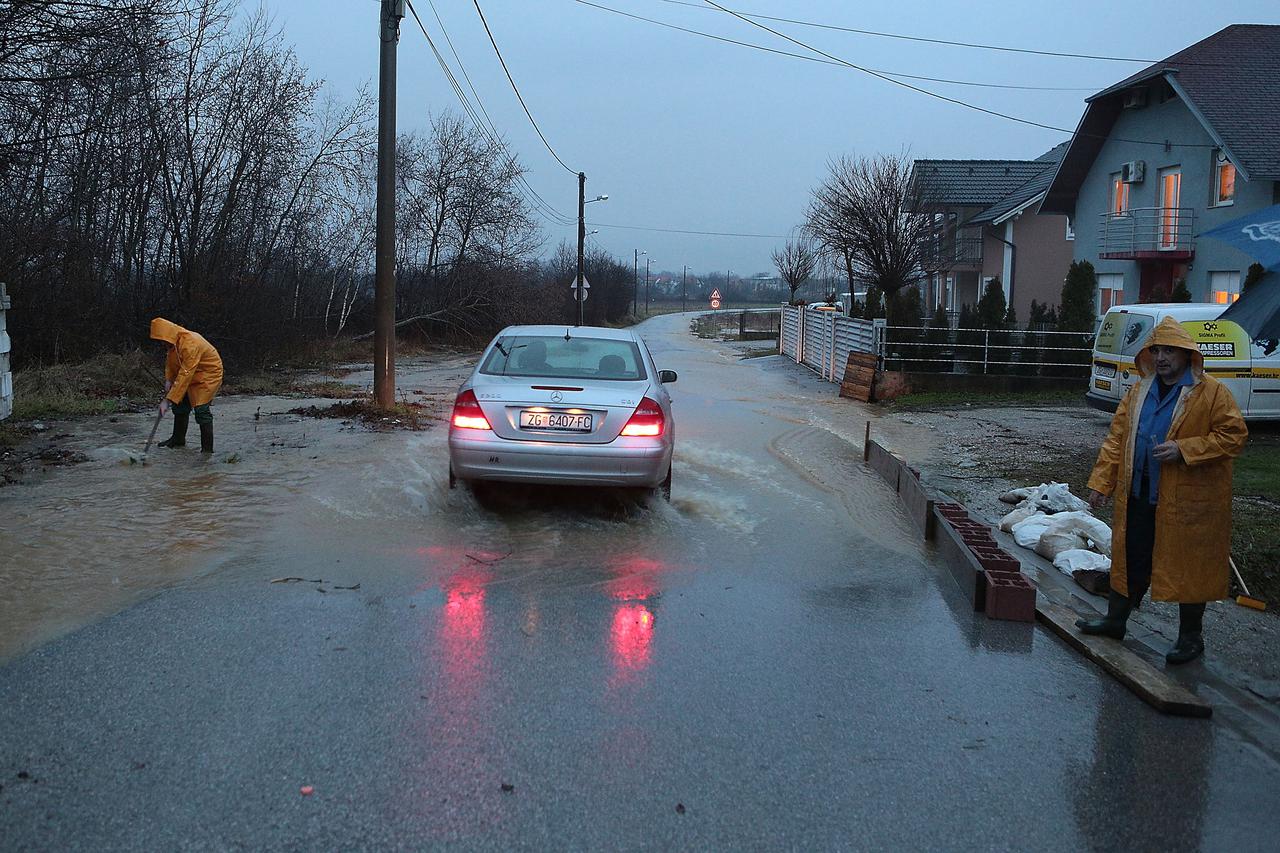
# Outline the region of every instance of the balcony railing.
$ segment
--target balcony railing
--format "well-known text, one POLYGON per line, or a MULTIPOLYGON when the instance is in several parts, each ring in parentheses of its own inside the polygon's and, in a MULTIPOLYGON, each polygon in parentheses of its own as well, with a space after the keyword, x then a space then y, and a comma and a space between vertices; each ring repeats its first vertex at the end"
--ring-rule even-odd
POLYGON ((958 264, 981 264, 983 259, 983 240, 979 237, 945 237, 930 240, 924 245, 923 260, 932 269, 947 269, 958 264))
POLYGON ((1174 259, 1190 259, 1194 254, 1195 213, 1193 208, 1179 207, 1149 207, 1131 209, 1120 213, 1110 212, 1101 214, 1098 235, 1099 257, 1105 259, 1120 259, 1124 260, 1161 258, 1174 259))

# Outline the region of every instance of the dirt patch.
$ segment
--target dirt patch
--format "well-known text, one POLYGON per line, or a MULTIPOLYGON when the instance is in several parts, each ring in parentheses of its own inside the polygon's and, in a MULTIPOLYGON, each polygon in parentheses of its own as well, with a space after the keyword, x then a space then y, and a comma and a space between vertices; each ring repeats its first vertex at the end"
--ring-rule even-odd
MULTIPOLYGON (((28 442, 21 442, 12 446, 0 447, 0 486, 22 482, 27 476, 35 471, 56 467, 66 467, 83 463, 89 461, 89 457, 82 452, 65 448, 53 443, 39 449, 23 446, 28 442)), ((58 435, 53 437, 52 441, 57 442, 72 437, 68 435, 58 435)))
POLYGON ((389 409, 383 409, 366 397, 323 407, 314 405, 291 409, 289 413, 305 417, 335 419, 357 423, 367 428, 379 431, 393 431, 397 430, 420 431, 428 429, 444 418, 439 407, 415 402, 402 402, 389 409))

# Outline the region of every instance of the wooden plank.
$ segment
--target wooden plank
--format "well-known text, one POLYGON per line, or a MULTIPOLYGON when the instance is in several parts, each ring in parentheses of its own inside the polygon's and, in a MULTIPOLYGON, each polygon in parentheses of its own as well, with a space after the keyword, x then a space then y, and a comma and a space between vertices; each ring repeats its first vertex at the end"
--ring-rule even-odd
POLYGON ((1208 719, 1212 714, 1212 705, 1173 680, 1119 642, 1108 638, 1081 634, 1074 626, 1079 615, 1072 609, 1046 600, 1041 595, 1037 602, 1037 618, 1070 645, 1096 663, 1144 701, 1166 714, 1208 719))
POLYGON ((876 355, 868 353, 850 352, 847 359, 843 377, 840 388, 840 396, 865 402, 869 402, 872 396, 875 377, 876 355))
POLYGON ((905 466, 900 461, 874 440, 869 440, 868 445, 869 450, 868 463, 896 492, 898 490, 900 474, 905 470, 905 466))

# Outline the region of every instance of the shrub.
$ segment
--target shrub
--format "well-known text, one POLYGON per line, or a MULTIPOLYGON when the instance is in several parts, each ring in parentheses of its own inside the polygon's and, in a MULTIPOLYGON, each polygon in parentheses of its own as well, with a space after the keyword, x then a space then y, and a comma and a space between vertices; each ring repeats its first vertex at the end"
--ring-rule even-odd
POLYGON ((1078 261, 1071 264, 1062 289, 1058 326, 1060 331, 1075 331, 1086 332, 1093 331, 1096 321, 1096 316, 1094 306, 1097 281, 1094 267, 1087 261, 1078 261))

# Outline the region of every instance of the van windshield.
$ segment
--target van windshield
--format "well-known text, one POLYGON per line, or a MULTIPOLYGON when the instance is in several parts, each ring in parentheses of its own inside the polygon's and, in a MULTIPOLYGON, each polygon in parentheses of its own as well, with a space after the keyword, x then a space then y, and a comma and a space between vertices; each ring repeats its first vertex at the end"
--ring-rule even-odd
POLYGON ((1142 348, 1156 323, 1153 315, 1129 311, 1125 312, 1112 311, 1105 316, 1097 335, 1095 349, 1099 352, 1130 358, 1134 358, 1142 348))

